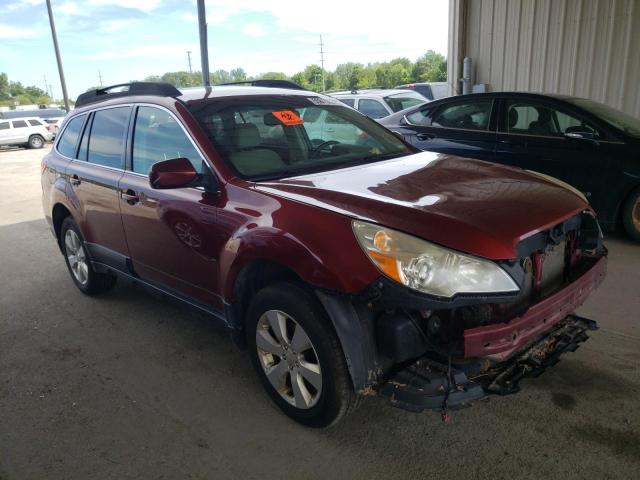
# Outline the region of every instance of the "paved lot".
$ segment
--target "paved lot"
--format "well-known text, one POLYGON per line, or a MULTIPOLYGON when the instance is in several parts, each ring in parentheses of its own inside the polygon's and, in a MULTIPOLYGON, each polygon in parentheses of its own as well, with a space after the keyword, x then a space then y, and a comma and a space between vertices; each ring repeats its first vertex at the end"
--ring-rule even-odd
POLYGON ((285 418, 268 400, 252 371, 246 354, 236 350, 223 334, 213 329, 207 319, 122 281, 113 292, 98 298, 86 298, 74 288, 42 215, 40 203, 39 168, 42 151, 0 150, 0 433, 0 480, 55 479, 356 478, 591 478, 640 478, 640 253, 640 248, 621 238, 610 239, 610 273, 604 285, 580 312, 597 319, 602 327, 586 345, 538 379, 524 381, 524 390, 516 396, 495 398, 454 414, 453 424, 444 425, 436 414, 413 414, 388 407, 382 399, 369 399, 359 410, 336 427, 321 431, 303 429, 285 418))

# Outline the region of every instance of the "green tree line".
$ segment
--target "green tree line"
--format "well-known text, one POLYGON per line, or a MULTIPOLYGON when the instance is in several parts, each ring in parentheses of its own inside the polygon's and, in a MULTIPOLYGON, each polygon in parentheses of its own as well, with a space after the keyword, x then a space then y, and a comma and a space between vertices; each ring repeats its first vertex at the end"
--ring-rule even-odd
POLYGON ((0 106, 15 106, 16 102, 20 105, 36 104, 39 105, 52 103, 52 100, 45 91, 35 86, 24 86, 19 82, 9 81, 7 73, 0 73, 0 106))
MULTIPOLYGON (((414 62, 404 57, 396 58, 388 62, 379 62, 366 64, 351 62, 338 65, 334 71, 324 71, 325 90, 349 90, 375 87, 390 88, 396 85, 413 82, 433 82, 446 81, 447 69, 446 57, 430 49, 414 62)), ((214 84, 262 79, 273 79, 290 80, 309 90, 322 91, 322 70, 319 65, 313 64, 289 77, 285 73, 272 71, 251 77, 247 75, 244 69, 236 68, 229 71, 225 70, 217 70, 210 73, 210 82, 214 84)), ((144 81, 166 82, 178 87, 185 87, 201 85, 201 72, 193 72, 179 71, 145 77, 144 81)))

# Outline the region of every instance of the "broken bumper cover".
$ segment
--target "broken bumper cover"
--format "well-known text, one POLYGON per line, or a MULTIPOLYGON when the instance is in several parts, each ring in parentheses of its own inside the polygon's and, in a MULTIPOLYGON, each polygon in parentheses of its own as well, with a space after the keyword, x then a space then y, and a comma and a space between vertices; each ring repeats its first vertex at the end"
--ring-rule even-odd
POLYGON ((442 363, 426 358, 422 358, 390 377, 380 390, 381 395, 388 397, 391 404, 400 408, 412 411, 455 409, 467 406, 491 393, 505 394, 514 393, 519 390, 518 381, 528 376, 537 377, 548 367, 556 364, 563 353, 576 350, 588 337, 586 331, 598 329, 596 322, 574 315, 570 315, 560 321, 542 337, 509 359, 480 369, 476 363, 471 367, 467 367, 463 364, 450 368, 442 363))
POLYGON ((494 324, 464 330, 464 358, 478 358, 502 361, 510 357, 526 345, 561 321, 582 304, 591 293, 597 288, 606 275, 607 260, 605 256, 598 260, 578 278, 568 285, 546 298, 530 307, 525 314, 506 323, 494 324))

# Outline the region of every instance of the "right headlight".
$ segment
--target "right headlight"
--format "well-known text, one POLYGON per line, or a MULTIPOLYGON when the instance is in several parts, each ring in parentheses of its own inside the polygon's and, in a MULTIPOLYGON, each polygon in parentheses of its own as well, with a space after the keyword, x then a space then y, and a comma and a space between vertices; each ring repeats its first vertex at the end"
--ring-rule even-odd
POLYGON ((492 261, 457 252, 395 230, 370 223, 354 220, 352 223, 354 232, 363 250, 384 275, 408 287, 421 292, 437 296, 450 298, 457 294, 510 293, 519 291, 518 285, 505 271, 492 261))

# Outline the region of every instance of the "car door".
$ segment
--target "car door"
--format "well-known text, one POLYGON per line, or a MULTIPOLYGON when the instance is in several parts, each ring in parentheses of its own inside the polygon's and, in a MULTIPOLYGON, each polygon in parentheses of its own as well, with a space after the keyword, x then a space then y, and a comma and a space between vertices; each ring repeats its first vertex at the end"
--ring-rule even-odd
POLYGON ((207 168, 199 151, 184 128, 170 112, 157 106, 139 105, 136 110, 132 133, 129 138, 127 170, 118 183, 123 224, 134 270, 144 280, 216 309, 222 309, 223 305, 218 294, 218 252, 220 244, 216 235, 217 206, 219 195, 199 187, 158 190, 151 188, 148 177, 149 170, 154 163, 168 159, 181 157, 189 159, 197 170, 203 172, 207 168))
POLYGON ((69 181, 71 202, 79 209, 80 214, 79 223, 92 259, 126 272, 127 247, 121 222, 118 189, 118 182, 123 173, 124 157, 124 146, 131 110, 131 106, 116 106, 98 109, 90 115, 83 115, 88 120, 83 124, 82 137, 75 156, 75 146, 69 150, 64 146, 65 133, 68 129, 78 127, 74 122, 79 121, 83 116, 77 117, 70 121, 57 145, 57 152, 72 159, 66 166, 66 175, 69 181))
POLYGON ((495 127, 497 116, 494 99, 485 97, 481 98, 471 97, 433 105, 427 105, 405 116, 402 133, 408 141, 419 149, 491 161, 494 157, 496 137, 495 127))
POLYGON ((524 97, 506 97, 501 101, 498 140, 495 158, 497 162, 537 171, 560 179, 576 187, 590 199, 600 186, 612 180, 611 155, 606 134, 576 112, 554 102, 524 97), (577 130, 591 132, 590 138, 583 138, 573 132, 577 130))
POLYGON ((9 121, 0 121, 0 145, 3 145, 10 144, 11 140, 11 126, 9 121))
POLYGON ((25 120, 12 120, 12 128, 10 136, 10 140, 15 143, 27 143, 29 138, 29 126, 25 120))

